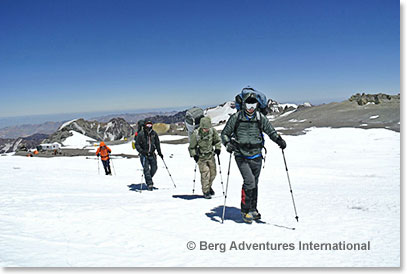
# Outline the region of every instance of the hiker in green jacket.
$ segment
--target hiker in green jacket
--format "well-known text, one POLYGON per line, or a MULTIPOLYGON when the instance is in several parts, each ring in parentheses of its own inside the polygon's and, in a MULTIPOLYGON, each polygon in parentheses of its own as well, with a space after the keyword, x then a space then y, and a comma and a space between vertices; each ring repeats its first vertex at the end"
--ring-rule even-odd
POLYGON ((245 94, 242 100, 242 109, 231 116, 227 122, 221 134, 222 143, 226 146, 227 152, 235 154, 235 159, 238 167, 243 178, 243 183, 241 195, 241 210, 243 221, 250 224, 253 220, 259 220, 261 216, 257 209, 258 185, 258 181, 261 170, 262 162, 262 149, 264 146, 263 132, 267 134, 271 140, 277 143, 281 149, 285 149, 286 143, 275 130, 267 117, 258 111, 258 101, 254 92, 245 94))
POLYGON ((211 121, 209 117, 203 117, 200 121, 200 125, 198 129, 195 130, 191 136, 190 140, 189 149, 190 156, 194 158, 198 165, 201 174, 201 178, 202 190, 205 198, 210 199, 215 193, 212 188, 212 184, 216 176, 216 164, 214 155, 216 154, 219 155, 221 151, 221 140, 216 130, 212 126, 211 121))

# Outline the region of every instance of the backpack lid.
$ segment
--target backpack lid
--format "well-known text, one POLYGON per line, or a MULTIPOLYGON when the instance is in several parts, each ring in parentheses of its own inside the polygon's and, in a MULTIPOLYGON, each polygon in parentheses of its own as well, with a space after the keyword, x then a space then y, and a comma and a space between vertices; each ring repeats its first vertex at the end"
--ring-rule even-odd
POLYGON ((261 92, 254 89, 250 87, 245 87, 247 88, 243 88, 241 92, 235 97, 235 105, 237 110, 238 110, 242 109, 243 101, 244 97, 245 98, 251 93, 255 94, 257 100, 259 104, 259 108, 262 109, 268 108, 267 107, 267 97, 261 92))
POLYGON ((185 117, 185 122, 190 125, 195 125, 199 126, 200 120, 203 116, 204 117, 204 110, 198 107, 194 107, 192 108, 187 110, 185 117))
POLYGON ((141 121, 140 119, 137 123, 137 131, 135 132, 141 132, 139 131, 143 130, 143 128, 145 121, 143 118, 141 121))

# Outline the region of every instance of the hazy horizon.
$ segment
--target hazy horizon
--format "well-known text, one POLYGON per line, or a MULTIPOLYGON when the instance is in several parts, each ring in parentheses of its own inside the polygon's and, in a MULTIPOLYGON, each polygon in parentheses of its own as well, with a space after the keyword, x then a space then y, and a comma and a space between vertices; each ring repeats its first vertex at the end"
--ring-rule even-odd
MULTIPOLYGON (((165 107, 161 108, 145 108, 121 110, 100 111, 60 113, 39 114, 15 116, 6 116, 0 117, 0 129, 8 127, 19 126, 27 124, 41 124, 47 122, 63 122, 69 120, 82 118, 85 119, 91 119, 111 115, 133 114, 154 113, 177 111, 184 111, 191 107, 196 106, 205 108, 217 106, 225 102, 221 102, 205 105, 198 104, 186 106, 165 107)), ((345 98, 333 98, 329 100, 301 100, 282 102, 278 103, 285 104, 291 103, 299 105, 308 102, 314 105, 328 104, 334 102, 340 102, 348 99, 351 95, 345 98)), ((235 99, 232 98, 226 101, 233 101, 235 99)), ((399 93, 387 93, 392 95, 399 93)), ((269 98, 274 100, 276 98, 269 98)))

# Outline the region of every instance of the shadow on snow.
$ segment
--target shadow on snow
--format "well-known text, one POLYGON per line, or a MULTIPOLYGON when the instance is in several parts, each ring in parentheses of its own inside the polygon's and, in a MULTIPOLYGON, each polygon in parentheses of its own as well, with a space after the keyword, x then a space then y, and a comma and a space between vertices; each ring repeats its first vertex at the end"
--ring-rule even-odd
POLYGON ((147 188, 146 184, 130 184, 132 185, 128 185, 129 189, 129 191, 134 191, 147 190, 147 188))
MULTIPOLYGON (((236 223, 244 223, 242 220, 241 214, 241 210, 239 208, 226 206, 225 211, 225 215, 224 220, 226 221, 230 220, 235 222, 236 223)), ((213 221, 220 223, 222 218, 223 210, 223 206, 219 206, 214 208, 209 213, 205 213, 205 215, 213 221)))
POLYGON ((191 200, 200 199, 202 198, 203 200, 204 196, 202 195, 174 195, 171 197, 176 198, 187 200, 191 200))

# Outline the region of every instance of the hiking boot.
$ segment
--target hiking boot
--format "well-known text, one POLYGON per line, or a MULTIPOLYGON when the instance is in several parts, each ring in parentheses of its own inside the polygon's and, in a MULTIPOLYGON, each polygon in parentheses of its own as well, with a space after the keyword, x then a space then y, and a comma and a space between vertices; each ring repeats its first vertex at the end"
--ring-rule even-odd
POLYGON ((213 189, 211 187, 210 189, 210 193, 209 191, 210 195, 214 196, 212 195, 215 195, 215 193, 213 189))
POLYGON ((154 188, 152 184, 150 185, 148 185, 148 189, 146 190, 151 191, 154 189, 154 188))
POLYGON ((253 220, 260 220, 261 219, 261 215, 258 211, 255 211, 251 212, 253 216, 253 220))
POLYGON ((252 212, 247 213, 241 212, 242 216, 242 220, 246 223, 251 224, 253 220, 253 217, 252 212))
POLYGON ((208 193, 204 193, 204 198, 207 199, 211 199, 211 196, 209 191, 208 193))

